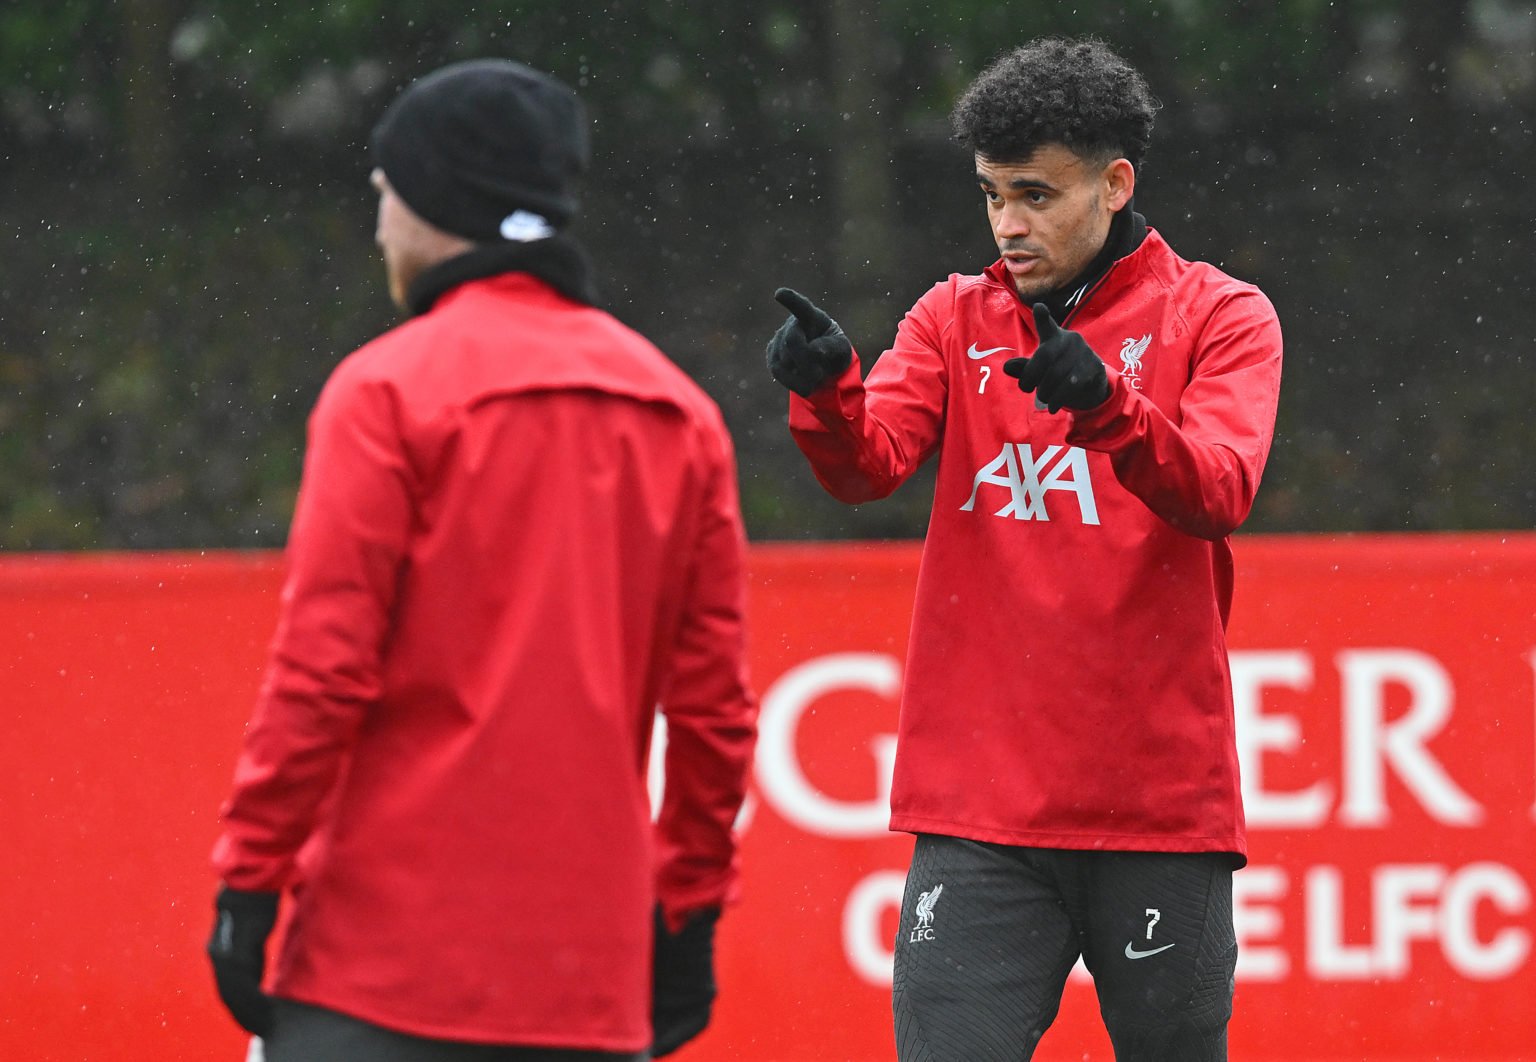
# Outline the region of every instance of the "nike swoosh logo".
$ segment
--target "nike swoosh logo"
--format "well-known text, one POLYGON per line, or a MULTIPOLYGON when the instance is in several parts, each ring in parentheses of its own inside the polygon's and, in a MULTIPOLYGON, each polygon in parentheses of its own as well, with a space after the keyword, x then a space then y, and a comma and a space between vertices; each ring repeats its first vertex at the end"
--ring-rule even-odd
POLYGON ((1125 953, 1126 958, 1133 960, 1141 959, 1155 955, 1176 946, 1172 943, 1157 948, 1144 951, 1138 951, 1134 949, 1132 943, 1128 942, 1125 948, 1125 953))
POLYGON ((1005 346, 996 347, 983 350, 979 350, 974 342, 967 351, 967 357, 973 360, 978 360, 1000 351, 1012 349, 1005 346))

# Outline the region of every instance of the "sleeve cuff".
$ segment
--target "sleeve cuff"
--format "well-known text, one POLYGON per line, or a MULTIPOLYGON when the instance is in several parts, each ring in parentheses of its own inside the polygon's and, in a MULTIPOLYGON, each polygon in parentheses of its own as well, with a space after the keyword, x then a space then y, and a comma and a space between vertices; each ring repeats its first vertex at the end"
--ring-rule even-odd
POLYGON ((817 430, 851 422, 855 417, 859 395, 862 390, 861 363, 856 351, 843 373, 814 392, 809 398, 790 391, 789 427, 799 430, 817 430))
POLYGON ((1125 382, 1119 371, 1106 366, 1110 389, 1109 396, 1093 409, 1072 411, 1066 441, 1089 449, 1104 452, 1114 452, 1124 447, 1133 435, 1134 408, 1139 399, 1125 382))

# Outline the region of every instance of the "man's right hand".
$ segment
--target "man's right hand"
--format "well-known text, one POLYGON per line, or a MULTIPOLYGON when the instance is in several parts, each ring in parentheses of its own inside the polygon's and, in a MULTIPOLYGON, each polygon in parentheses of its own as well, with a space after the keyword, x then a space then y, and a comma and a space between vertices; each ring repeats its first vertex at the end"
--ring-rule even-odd
POLYGON ((215 925, 207 946, 219 994, 229 1012, 241 1026, 254 1035, 265 1036, 272 1022, 272 1001, 261 989, 265 966, 265 946, 277 919, 279 893, 238 890, 224 886, 217 896, 215 925))
POLYGON ((700 1034, 709 1024, 716 992, 714 973, 714 937, 720 909, 710 908, 692 913, 677 932, 671 932, 659 903, 654 910, 654 933, 652 1020, 653 1032, 652 1057, 660 1058, 673 1052, 700 1034))
POLYGON ((774 298, 792 313, 767 344, 767 364, 774 378, 782 385, 803 397, 807 397, 846 370, 853 356, 852 345, 838 324, 803 295, 789 288, 778 288, 774 298))

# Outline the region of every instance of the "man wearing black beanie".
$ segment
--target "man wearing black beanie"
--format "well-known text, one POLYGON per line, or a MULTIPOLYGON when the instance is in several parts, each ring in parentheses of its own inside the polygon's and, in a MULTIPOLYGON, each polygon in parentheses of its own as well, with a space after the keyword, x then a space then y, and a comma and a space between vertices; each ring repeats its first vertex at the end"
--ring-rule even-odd
POLYGON ((213 856, 222 883, 208 949, 221 998, 240 1025, 260 1037, 267 1062, 639 1059, 668 1054, 707 1026, 714 996, 713 925, 737 887, 733 821, 743 798, 757 713, 744 668, 742 534, 731 445, 716 405, 655 348, 593 305, 587 259, 562 231, 577 210, 572 184, 588 162, 588 139, 580 101, 564 84, 516 62, 487 60, 452 65, 412 84, 387 111, 373 133, 378 230, 391 296, 412 318, 342 361, 313 412, 276 639, 213 856), (644 774, 657 704, 668 721, 665 798, 653 825, 644 774), (265 951, 282 905, 286 923, 269 977, 265 951))

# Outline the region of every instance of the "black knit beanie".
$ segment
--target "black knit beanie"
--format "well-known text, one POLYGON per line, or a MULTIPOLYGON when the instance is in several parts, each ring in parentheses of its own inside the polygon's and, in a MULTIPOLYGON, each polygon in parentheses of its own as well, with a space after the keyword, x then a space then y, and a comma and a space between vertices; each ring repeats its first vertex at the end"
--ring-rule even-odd
POLYGON ((394 191, 420 217, 444 231, 482 243, 541 238, 566 225, 577 209, 572 183, 589 163, 589 141, 584 109, 574 92, 560 81, 513 60, 489 59, 455 63, 415 81, 392 103, 373 130, 371 141, 375 159, 394 191))

